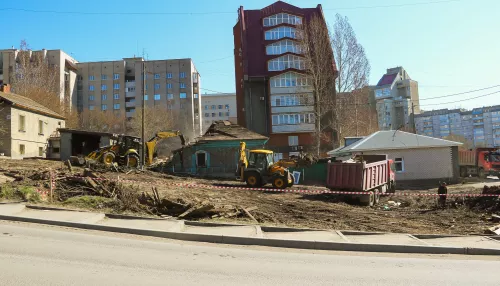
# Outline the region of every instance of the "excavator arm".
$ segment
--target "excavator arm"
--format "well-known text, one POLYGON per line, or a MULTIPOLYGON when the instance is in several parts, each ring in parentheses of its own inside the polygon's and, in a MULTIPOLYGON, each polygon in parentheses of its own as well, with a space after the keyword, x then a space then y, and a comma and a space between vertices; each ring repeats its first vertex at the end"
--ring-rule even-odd
POLYGON ((237 174, 237 178, 238 176, 242 182, 243 181, 245 180, 244 176, 244 172, 245 170, 248 166, 248 161, 246 155, 246 143, 244 142, 240 142, 239 158, 237 174))
POLYGON ((180 138, 182 146, 186 145, 185 144, 185 139, 181 132, 177 130, 173 130, 171 131, 164 131, 156 133, 155 136, 145 143, 146 147, 147 155, 147 165, 149 165, 153 162, 154 152, 157 144, 159 140, 167 138, 176 137, 178 136, 180 138))

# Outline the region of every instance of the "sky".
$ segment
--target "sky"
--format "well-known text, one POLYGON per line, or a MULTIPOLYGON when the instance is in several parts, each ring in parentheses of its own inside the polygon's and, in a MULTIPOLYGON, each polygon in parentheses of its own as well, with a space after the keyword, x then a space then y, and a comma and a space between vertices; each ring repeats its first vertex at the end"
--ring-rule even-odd
MULTIPOLYGON (((78 1, 56 0, 22 0, 10 1, 0 6, 0 26, 4 27, 4 32, 0 40, 0 48, 18 47, 22 39, 26 40, 32 49, 62 49, 79 61, 102 61, 142 55, 151 60, 175 58, 192 58, 202 77, 202 89, 207 93, 235 91, 232 29, 237 20, 237 10, 240 5, 247 9, 260 9, 275 2, 270 0, 142 0, 94 0, 78 1)), ((500 1, 493 0, 294 0, 288 0, 290 4, 305 8, 322 4, 327 22, 332 26, 337 13, 348 17, 359 41, 365 49, 371 65, 370 84, 376 84, 389 67, 403 66, 413 80, 418 81, 421 109, 428 110, 446 108, 472 108, 500 104, 500 73, 497 68, 500 62, 500 38, 498 30, 500 26, 500 1), (434 98, 486 88, 495 87, 474 92, 442 98, 434 98)))

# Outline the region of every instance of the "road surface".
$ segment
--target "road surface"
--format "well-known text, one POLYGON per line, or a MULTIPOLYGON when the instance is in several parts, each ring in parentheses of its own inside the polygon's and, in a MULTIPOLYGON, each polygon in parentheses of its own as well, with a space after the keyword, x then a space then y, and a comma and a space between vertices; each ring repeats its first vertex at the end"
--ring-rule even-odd
POLYGON ((499 285, 500 258, 494 257, 438 256, 421 255, 417 256, 405 255, 359 254, 344 252, 309 251, 258 247, 239 247, 220 245, 182 242, 162 239, 92 231, 86 231, 22 223, 0 222, 0 280, 2 285, 223 285, 412 285, 499 285))

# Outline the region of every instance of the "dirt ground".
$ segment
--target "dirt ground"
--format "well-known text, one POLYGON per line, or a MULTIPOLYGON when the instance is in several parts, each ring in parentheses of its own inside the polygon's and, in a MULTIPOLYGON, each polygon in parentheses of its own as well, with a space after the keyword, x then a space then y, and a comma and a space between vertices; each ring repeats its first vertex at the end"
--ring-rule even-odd
MULTIPOLYGON (((425 189, 419 190, 398 191, 395 195, 381 198, 380 204, 372 208, 360 206, 353 202, 347 202, 337 195, 325 194, 308 194, 258 191, 237 189, 210 188, 202 185, 217 186, 245 186, 237 182, 228 180, 212 180, 188 177, 178 177, 149 171, 141 172, 132 171, 128 174, 113 172, 100 174, 110 179, 120 178, 125 184, 132 184, 147 192, 156 187, 160 196, 171 200, 194 201, 206 201, 219 206, 250 208, 257 207, 251 214, 263 225, 272 225, 309 228, 410 233, 427 234, 484 234, 486 229, 499 223, 490 221, 491 213, 500 214, 499 204, 496 198, 448 198, 446 209, 437 208, 435 197, 415 196, 402 196, 397 193, 435 193, 437 188, 432 190, 425 189), (399 207, 389 206, 388 201, 401 203, 399 207), (200 186, 176 186, 172 184, 197 184, 200 186)), ((68 173, 67 168, 60 162, 37 160, 24 160, 20 161, 0 160, 0 172, 15 170, 22 172, 51 168, 68 173)), ((463 184, 449 187, 449 193, 481 193, 477 183, 472 185, 463 184)), ((253 223, 246 215, 232 218, 201 218, 206 221, 223 222, 253 223)), ((304 185, 293 188, 306 189, 304 185)), ((75 168, 74 172, 81 172, 80 168, 75 168)))

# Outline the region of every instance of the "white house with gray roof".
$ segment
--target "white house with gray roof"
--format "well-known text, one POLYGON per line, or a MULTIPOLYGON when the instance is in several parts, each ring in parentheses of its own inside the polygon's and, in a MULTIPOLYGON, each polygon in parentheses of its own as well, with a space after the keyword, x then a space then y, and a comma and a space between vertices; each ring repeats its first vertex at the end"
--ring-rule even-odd
POLYGON ((354 143, 343 148, 330 151, 327 155, 339 157, 361 154, 371 155, 378 154, 387 154, 388 158, 394 160, 396 169, 396 181, 430 181, 435 180, 437 184, 438 180, 457 181, 459 176, 458 159, 458 147, 463 143, 456 142, 400 131, 378 131, 354 143))

